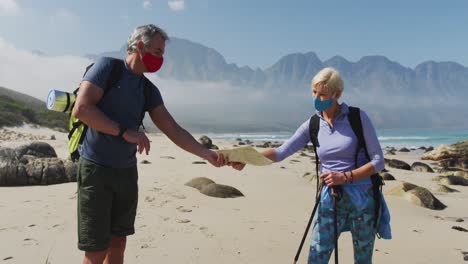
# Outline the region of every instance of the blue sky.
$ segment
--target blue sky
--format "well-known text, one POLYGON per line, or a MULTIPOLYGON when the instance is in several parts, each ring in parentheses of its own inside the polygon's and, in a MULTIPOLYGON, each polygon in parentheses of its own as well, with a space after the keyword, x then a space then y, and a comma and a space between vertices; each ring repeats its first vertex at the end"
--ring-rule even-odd
POLYGON ((215 49, 223 55, 228 62, 264 68, 272 65, 282 56, 290 53, 315 51, 322 61, 338 54, 353 62, 366 55, 383 55, 406 66, 412 67, 426 60, 445 61, 456 61, 468 67, 468 1, 402 1, 398 0, 386 1, 318 1, 306 0, 288 1, 244 0, 38 0, 0 0, 0 38, 20 50, 38 50, 50 55, 81 55, 116 50, 124 43, 135 26, 151 23, 161 26, 172 36, 189 39, 215 49))

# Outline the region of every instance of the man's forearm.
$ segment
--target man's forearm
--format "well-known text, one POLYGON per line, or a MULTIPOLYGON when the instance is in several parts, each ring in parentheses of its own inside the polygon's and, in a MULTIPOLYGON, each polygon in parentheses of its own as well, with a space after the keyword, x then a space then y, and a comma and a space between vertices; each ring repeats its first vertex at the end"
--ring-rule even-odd
POLYGON ((95 106, 81 106, 75 115, 78 118, 87 125, 103 133, 113 135, 118 135, 120 129, 119 124, 115 122, 106 116, 100 109, 95 106))

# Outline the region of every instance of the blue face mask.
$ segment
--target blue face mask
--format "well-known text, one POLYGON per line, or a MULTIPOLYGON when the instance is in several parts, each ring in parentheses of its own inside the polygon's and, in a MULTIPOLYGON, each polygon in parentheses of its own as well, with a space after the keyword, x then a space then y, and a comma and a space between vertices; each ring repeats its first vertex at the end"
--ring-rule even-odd
POLYGON ((327 99, 329 100, 322 101, 316 97, 313 97, 314 103, 314 105, 317 111, 325 111, 331 107, 333 103, 333 98, 327 99))

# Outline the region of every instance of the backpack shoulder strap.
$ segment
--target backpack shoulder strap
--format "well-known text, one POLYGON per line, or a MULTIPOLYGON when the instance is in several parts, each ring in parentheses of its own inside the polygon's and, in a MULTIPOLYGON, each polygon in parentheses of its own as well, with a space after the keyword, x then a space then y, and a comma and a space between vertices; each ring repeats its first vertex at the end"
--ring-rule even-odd
POLYGON ((310 140, 314 148, 314 150, 318 147, 320 147, 318 140, 318 135, 320 124, 320 119, 317 114, 316 114, 312 116, 309 123, 309 128, 310 140))
POLYGON ((321 187, 319 185, 319 160, 317 152, 317 147, 319 147, 320 146, 318 140, 318 134, 320 126, 320 120, 319 115, 315 114, 310 118, 309 125, 309 134, 311 143, 312 143, 315 155, 315 161, 316 167, 315 165, 316 173, 316 201, 320 200, 319 199, 320 191, 321 187))
POLYGON ((349 109, 348 119, 353 131, 355 134, 358 140, 358 151, 362 148, 364 148, 365 154, 367 159, 370 160, 370 156, 369 156, 364 137, 363 133, 361 117, 360 116, 360 110, 358 107, 354 107, 350 106, 349 109))
MULTIPOLYGON (((363 133, 361 117, 360 116, 360 109, 356 107, 349 107, 349 111, 348 118, 353 131, 358 139, 358 146, 355 157, 355 163, 357 167, 357 157, 360 149, 364 147, 365 154, 368 161, 370 161, 370 157, 367 149, 363 133)), ((374 212, 374 218, 375 216, 374 224, 374 228, 377 228, 378 218, 379 220, 380 206, 380 195, 383 183, 381 178, 378 174, 374 174, 370 176, 373 188, 373 198, 375 203, 374 212)))
POLYGON ((147 111, 146 106, 146 105, 150 100, 152 92, 152 84, 150 80, 144 76, 144 88, 143 92, 144 98, 144 105, 141 117, 141 121, 140 124, 144 131, 146 131, 146 129, 143 123, 146 111, 147 111))
POLYGON ((86 67, 84 74, 83 72, 83 78, 89 70, 94 64, 94 62, 90 64, 86 67))
POLYGON ((123 60, 114 58, 110 58, 112 67, 111 71, 107 79, 106 85, 107 86, 103 87, 104 91, 104 95, 117 84, 120 79, 121 79, 124 67, 124 63, 123 60))
MULTIPOLYGON (((84 77, 89 70, 94 64, 94 62, 90 64, 86 67, 86 68, 83 74, 82 78, 84 78, 84 77)), ((80 87, 78 86, 73 92, 74 95, 76 96, 80 87)), ((68 102, 67 105, 68 107, 68 102)), ((73 109, 73 106, 72 107, 73 109)))
MULTIPOLYGON (((124 63, 123 60, 114 58, 109 58, 111 61, 111 66, 112 68, 107 80, 105 87, 101 87, 104 89, 104 94, 106 94, 110 88, 114 87, 121 78, 123 71, 124 67, 124 63)), ((92 63, 87 66, 83 75, 83 78, 89 70, 94 64, 95 63, 92 63)), ((72 92, 76 95, 79 89, 79 87, 72 92)))
POLYGON ((144 89, 144 96, 145 104, 150 101, 151 96, 152 92, 152 84, 150 80, 145 76, 144 77, 144 82, 145 80, 144 89))

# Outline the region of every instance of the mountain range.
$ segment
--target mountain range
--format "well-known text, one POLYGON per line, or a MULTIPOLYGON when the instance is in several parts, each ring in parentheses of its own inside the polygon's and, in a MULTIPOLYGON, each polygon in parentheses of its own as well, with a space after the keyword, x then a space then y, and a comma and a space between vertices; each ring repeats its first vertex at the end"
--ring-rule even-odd
MULTIPOLYGON (((413 127, 468 127, 468 121, 465 115, 468 110, 465 100, 468 96, 468 68, 456 62, 442 62, 428 61, 420 63, 414 68, 406 67, 384 56, 365 56, 355 62, 349 61, 341 56, 335 56, 323 62, 314 52, 288 54, 282 57, 273 65, 264 69, 238 66, 234 63, 228 63, 222 55, 214 49, 188 40, 173 37, 167 42, 164 66, 157 74, 160 79, 192 84, 213 83, 225 83, 248 98, 254 91, 260 91, 271 96, 264 96, 270 105, 280 101, 281 107, 266 106, 257 110, 264 113, 268 108, 270 118, 262 118, 263 114, 258 114, 259 119, 252 116, 249 123, 235 122, 228 125, 236 127, 251 127, 258 124, 259 130, 278 129, 267 122, 281 122, 283 127, 294 128, 306 116, 311 114, 310 82, 314 75, 323 67, 333 67, 339 71, 345 83, 344 100, 350 104, 356 105, 368 110, 378 128, 413 127), (276 120, 284 110, 299 113, 290 119, 286 113, 286 120, 276 120), (290 100, 285 102, 287 96, 290 100)), ((125 44, 119 51, 107 52, 97 55, 86 55, 91 59, 101 56, 123 58, 126 54, 125 44)), ((196 125, 199 121, 191 123, 194 116, 185 111, 181 118, 192 125, 196 125)), ((247 111, 244 115, 250 115, 247 111)))
MULTIPOLYGON (((468 94, 468 68, 456 62, 442 62, 428 61, 420 63, 414 68, 406 67, 383 56, 365 56, 356 62, 351 62, 340 56, 335 56, 323 62, 314 52, 289 54, 282 57, 273 65, 265 69, 258 68, 254 69, 248 66, 240 67, 233 63, 227 63, 223 56, 214 49, 181 38, 171 38, 166 49, 164 66, 158 74, 162 78, 185 81, 216 82, 226 81, 235 86, 246 86, 256 88, 272 88, 284 90, 291 90, 309 87, 311 79, 321 69, 325 67, 332 67, 337 69, 341 74, 345 82, 345 87, 358 90, 364 93, 375 91, 391 94, 400 93, 407 95, 422 95, 426 94, 459 96, 468 94)), ((97 55, 88 55, 89 59, 98 56, 125 57, 127 47, 123 46, 119 51, 108 52, 97 55)))

